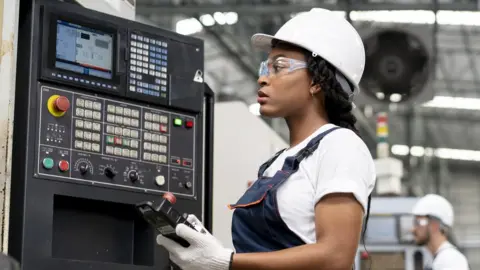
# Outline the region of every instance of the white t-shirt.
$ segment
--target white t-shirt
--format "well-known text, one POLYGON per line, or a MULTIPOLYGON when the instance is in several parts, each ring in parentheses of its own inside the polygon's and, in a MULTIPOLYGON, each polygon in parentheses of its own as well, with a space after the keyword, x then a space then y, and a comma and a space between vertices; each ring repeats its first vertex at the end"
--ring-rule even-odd
MULTIPOLYGON (((363 207, 366 215, 368 197, 374 187, 376 179, 374 163, 371 155, 365 143, 352 131, 348 129, 343 128, 332 131, 322 139, 317 149, 300 163, 299 170, 288 178, 278 190, 277 198, 280 215, 289 228, 307 243, 316 243, 315 220, 315 206, 319 200, 327 194, 336 193, 352 193, 363 207)), ((265 172, 264 176, 271 177, 282 168, 285 158, 294 155, 303 148, 317 135, 334 127, 332 123, 323 126, 299 144, 283 152, 265 172)))
POLYGON ((432 269, 435 270, 469 270, 468 262, 465 256, 449 242, 446 242, 441 245, 436 253, 436 258, 434 259, 432 269))

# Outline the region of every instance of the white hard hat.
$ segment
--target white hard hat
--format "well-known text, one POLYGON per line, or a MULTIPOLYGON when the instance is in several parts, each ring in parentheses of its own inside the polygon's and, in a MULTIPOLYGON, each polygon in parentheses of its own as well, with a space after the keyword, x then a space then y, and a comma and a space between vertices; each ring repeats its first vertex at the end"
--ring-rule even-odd
POLYGON ((364 71, 365 63, 365 49, 361 37, 352 25, 343 16, 325 9, 317 8, 307 12, 301 13, 288 21, 280 28, 274 36, 263 34, 256 34, 252 36, 252 43, 253 47, 266 51, 270 51, 272 46, 271 41, 275 39, 293 44, 308 50, 326 60, 332 65, 354 86, 353 93, 356 94, 359 92, 359 84, 364 71))
POLYGON ((431 216, 437 218, 445 225, 449 226, 449 227, 453 226, 454 220, 454 216, 453 207, 450 202, 443 197, 435 194, 428 194, 419 200, 414 206, 412 210, 412 214, 418 216, 431 216))

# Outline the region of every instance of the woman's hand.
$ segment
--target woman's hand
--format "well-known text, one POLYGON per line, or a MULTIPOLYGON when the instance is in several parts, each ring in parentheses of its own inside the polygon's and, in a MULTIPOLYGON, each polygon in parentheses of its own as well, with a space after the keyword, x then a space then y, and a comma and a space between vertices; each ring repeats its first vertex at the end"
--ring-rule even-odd
POLYGON ((170 254, 170 259, 183 270, 228 270, 230 267, 233 251, 229 249, 224 248, 221 243, 202 226, 200 221, 193 215, 190 215, 187 220, 197 228, 197 231, 183 224, 176 225, 176 234, 190 243, 190 247, 186 248, 171 240, 161 235, 157 236, 157 243, 167 249, 170 254))

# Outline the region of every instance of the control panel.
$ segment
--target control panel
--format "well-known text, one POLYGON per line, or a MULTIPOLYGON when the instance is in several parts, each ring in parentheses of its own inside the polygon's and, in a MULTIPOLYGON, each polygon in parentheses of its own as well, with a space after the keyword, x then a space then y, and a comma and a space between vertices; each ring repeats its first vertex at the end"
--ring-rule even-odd
POLYGON ((84 93, 43 85, 40 92, 38 142, 38 151, 37 172, 41 177, 97 185, 137 190, 143 192, 158 193, 171 192, 178 196, 195 197, 195 135, 196 121, 194 116, 123 102, 84 93))

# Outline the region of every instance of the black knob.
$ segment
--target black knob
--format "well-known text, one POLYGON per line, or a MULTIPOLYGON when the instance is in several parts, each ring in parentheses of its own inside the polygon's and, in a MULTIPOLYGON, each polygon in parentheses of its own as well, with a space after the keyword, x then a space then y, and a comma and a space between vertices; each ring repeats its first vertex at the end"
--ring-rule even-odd
POLYGON ((89 168, 89 165, 87 163, 83 162, 81 164, 80 162, 79 169, 80 173, 83 175, 84 175, 88 172, 89 168))
POLYGON ((106 167, 104 171, 104 173, 108 178, 112 178, 115 177, 116 173, 114 172, 112 168, 108 167, 106 167))
POLYGON ((137 171, 131 170, 133 171, 129 171, 128 175, 129 179, 133 182, 136 182, 138 179, 138 175, 137 171))

